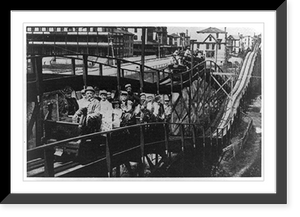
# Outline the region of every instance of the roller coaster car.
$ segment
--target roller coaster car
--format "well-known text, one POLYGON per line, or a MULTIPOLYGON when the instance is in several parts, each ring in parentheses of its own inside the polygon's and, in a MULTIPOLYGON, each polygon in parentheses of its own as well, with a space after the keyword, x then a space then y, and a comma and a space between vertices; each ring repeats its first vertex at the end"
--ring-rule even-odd
MULTIPOLYGON (((173 80, 176 81, 180 81, 180 73, 182 73, 186 71, 191 68, 191 57, 184 57, 182 63, 183 61, 183 65, 179 64, 175 57, 173 56, 174 60, 175 58, 175 63, 168 66, 169 70, 171 70, 173 74, 173 80)), ((193 62, 194 62, 194 66, 204 61, 206 60, 203 57, 199 58, 200 57, 194 57, 193 62)), ((183 80, 185 80, 189 79, 189 77, 188 73, 187 73, 183 75, 183 80)), ((201 68, 200 70, 204 68, 203 64, 202 66, 201 64, 201 68)))
MULTIPOLYGON (((54 154, 57 160, 61 160, 61 161, 74 159, 73 160, 87 161, 95 159, 99 157, 101 153, 105 153, 105 143, 106 139, 103 135, 98 137, 94 137, 91 139, 80 139, 65 143, 64 145, 55 147, 55 152, 54 154)), ((60 121, 52 120, 53 107, 53 103, 48 103, 48 111, 44 119, 44 131, 45 129, 44 143, 49 143, 66 139, 79 136, 85 134, 89 133, 84 123, 86 119, 86 114, 81 116, 79 123, 72 123, 72 117, 67 117, 60 121)))

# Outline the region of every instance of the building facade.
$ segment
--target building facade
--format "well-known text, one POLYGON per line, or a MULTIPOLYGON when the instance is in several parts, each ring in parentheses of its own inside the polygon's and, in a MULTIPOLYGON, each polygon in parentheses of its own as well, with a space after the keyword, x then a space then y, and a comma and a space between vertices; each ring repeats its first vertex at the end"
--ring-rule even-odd
POLYGON ((42 54, 40 55, 54 54, 58 55, 65 54, 87 54, 101 56, 109 56, 121 58, 124 57, 129 57, 133 55, 133 34, 115 27, 84 26, 28 26, 26 29, 27 55, 33 55, 42 54))
POLYGON ((245 35, 245 37, 243 34, 241 41, 241 45, 243 50, 245 51, 250 49, 251 51, 253 47, 253 37, 249 35, 245 35))
POLYGON ((193 49, 195 50, 197 49, 204 54, 206 60, 211 60, 215 62, 219 65, 223 65, 226 61, 226 46, 227 36, 226 27, 224 31, 217 28, 211 27, 207 28, 199 31, 197 31, 196 41, 195 41, 193 49))
POLYGON ((238 56, 240 53, 242 48, 241 45, 241 39, 239 35, 229 35, 227 39, 227 44, 228 54, 232 56, 238 56))
MULTIPOLYGON (((167 44, 168 39, 167 34, 167 27, 144 27, 145 29, 145 55, 151 55, 164 56, 165 54, 165 47, 167 44)), ((141 55, 142 47, 142 27, 124 27, 127 31, 135 35, 133 36, 134 40, 134 46, 133 44, 134 49, 133 54, 136 55, 141 55)))

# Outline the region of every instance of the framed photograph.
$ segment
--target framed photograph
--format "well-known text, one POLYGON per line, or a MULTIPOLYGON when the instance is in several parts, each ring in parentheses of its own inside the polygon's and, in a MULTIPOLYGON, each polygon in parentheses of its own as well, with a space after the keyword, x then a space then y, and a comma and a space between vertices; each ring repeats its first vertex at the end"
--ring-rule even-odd
POLYGON ((283 1, 278 5, 260 9, 223 10, 133 11, 11 11, 11 97, 17 100, 11 100, 11 132, 9 182, 7 194, 1 199, 3 204, 281 204, 287 203, 287 113, 286 109, 287 93, 287 2, 283 1))

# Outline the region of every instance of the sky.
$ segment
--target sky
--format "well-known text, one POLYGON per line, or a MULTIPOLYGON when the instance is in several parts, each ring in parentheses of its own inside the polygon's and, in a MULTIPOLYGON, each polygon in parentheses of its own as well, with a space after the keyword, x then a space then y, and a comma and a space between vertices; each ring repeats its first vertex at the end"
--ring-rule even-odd
POLYGON ((249 35, 253 36, 255 32, 256 35, 263 33, 263 25, 261 24, 248 24, 237 26, 233 26, 229 24, 227 25, 222 24, 222 25, 211 24, 209 25, 201 25, 200 23, 199 27, 193 26, 189 27, 189 26, 182 27, 172 26, 168 26, 167 30, 169 35, 170 34, 175 33, 186 32, 187 29, 188 31, 188 35, 191 36, 191 39, 195 39, 197 34, 196 32, 200 30, 205 29, 209 27, 215 27, 223 31, 226 26, 226 30, 228 33, 228 35, 238 35, 238 33, 245 35, 249 35))

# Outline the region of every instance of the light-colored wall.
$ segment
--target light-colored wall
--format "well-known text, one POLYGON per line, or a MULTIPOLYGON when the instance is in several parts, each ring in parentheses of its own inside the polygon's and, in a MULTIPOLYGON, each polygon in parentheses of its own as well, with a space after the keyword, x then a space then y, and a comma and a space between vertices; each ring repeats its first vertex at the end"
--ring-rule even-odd
MULTIPOLYGON (((194 50, 197 49, 197 48, 205 54, 206 60, 211 60, 217 62, 218 65, 222 65, 225 61, 225 48, 226 48, 225 44, 221 44, 221 49, 219 49, 219 45, 217 44, 213 38, 212 39, 210 42, 208 38, 205 42, 205 44, 200 44, 198 48, 197 43, 194 44, 194 50), (215 53, 214 57, 208 57, 208 54, 206 54, 210 51, 214 51, 215 53), (212 49, 212 43, 216 44, 215 45, 214 49, 212 49), (206 44, 207 43, 209 43, 209 49, 207 49, 206 44)), ((224 43, 225 41, 225 34, 223 33, 219 33, 217 38, 217 34, 215 33, 198 33, 196 39, 197 40, 196 42, 204 42, 204 41, 210 34, 217 39, 222 39, 222 41, 220 42, 224 43)))

